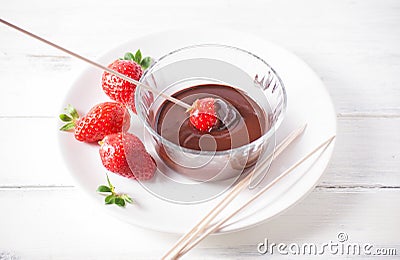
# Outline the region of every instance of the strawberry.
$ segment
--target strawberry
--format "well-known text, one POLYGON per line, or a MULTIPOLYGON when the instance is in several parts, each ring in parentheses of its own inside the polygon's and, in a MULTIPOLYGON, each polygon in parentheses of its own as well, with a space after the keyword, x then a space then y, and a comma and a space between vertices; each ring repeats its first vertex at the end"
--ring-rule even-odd
MULTIPOLYGON (((130 107, 136 114, 136 110, 134 102, 134 96, 136 85, 128 82, 114 75, 107 72, 104 72, 102 76, 102 87, 105 93, 113 100, 121 103, 130 107)), ((134 56, 132 53, 126 53, 123 59, 116 60, 107 67, 122 74, 123 74, 135 80, 139 80, 143 74, 143 70, 147 69, 150 65, 151 61, 150 57, 143 58, 139 49, 134 56)))
POLYGON ((96 142, 103 139, 106 135, 123 131, 123 123, 129 125, 129 115, 125 107, 119 103, 111 102, 105 102, 97 105, 90 109, 90 110, 84 117, 80 118, 76 110, 73 106, 69 105, 65 108, 66 114, 61 114, 60 119, 65 122, 68 122, 59 130, 66 131, 74 129, 75 138, 79 141, 90 142, 96 142))
POLYGON ((218 120, 216 114, 214 102, 214 98, 201 98, 203 99, 198 99, 193 103, 192 107, 188 110, 190 114, 190 118, 189 119, 192 125, 197 129, 202 132, 210 132, 215 125, 216 125, 218 120))
POLYGON ((148 180, 153 177, 157 167, 154 160, 148 152, 145 149, 144 145, 138 137, 129 133, 118 133, 106 136, 100 143, 100 149, 99 151, 102 162, 105 168, 124 177, 141 180, 148 180))

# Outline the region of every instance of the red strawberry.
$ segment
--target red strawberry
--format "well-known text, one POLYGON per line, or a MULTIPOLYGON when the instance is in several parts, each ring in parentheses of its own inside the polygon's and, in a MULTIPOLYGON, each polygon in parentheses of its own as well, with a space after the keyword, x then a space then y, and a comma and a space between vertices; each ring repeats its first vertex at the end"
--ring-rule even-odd
POLYGON ((129 115, 125 107, 119 103, 111 102, 104 102, 93 107, 84 117, 80 118, 75 108, 70 105, 69 104, 65 110, 66 114, 60 114, 60 120, 68 123, 59 129, 65 131, 74 129, 75 138, 80 141, 89 142, 96 142, 103 139, 106 135, 114 133, 121 132, 123 128, 123 124, 129 125, 129 115))
MULTIPOLYGON (((128 106, 136 113, 136 110, 134 102, 134 96, 136 85, 128 82, 114 75, 104 71, 102 78, 102 87, 105 93, 113 100, 121 103, 128 106)), ((139 49, 134 56, 132 53, 125 53, 124 59, 120 59, 116 60, 107 67, 122 74, 123 74, 135 80, 139 80, 143 74, 143 70, 149 66, 151 62, 151 58, 147 57, 143 59, 139 49)))
POLYGON ((148 180, 153 177, 157 167, 153 158, 147 152, 143 144, 139 138, 132 134, 128 133, 118 133, 106 136, 100 143, 100 150, 99 150, 102 162, 105 168, 124 177, 141 180, 148 180))
POLYGON ((197 129, 202 132, 210 132, 212 129, 216 124, 218 120, 217 119, 214 102, 214 98, 203 98, 201 99, 197 99, 189 110, 190 116, 190 121, 193 126, 197 129))

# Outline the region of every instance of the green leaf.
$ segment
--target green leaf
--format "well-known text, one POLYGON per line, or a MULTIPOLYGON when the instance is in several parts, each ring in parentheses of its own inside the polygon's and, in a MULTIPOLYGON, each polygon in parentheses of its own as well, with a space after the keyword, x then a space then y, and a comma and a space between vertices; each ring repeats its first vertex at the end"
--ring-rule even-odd
POLYGON ((144 71, 145 70, 151 65, 151 57, 145 57, 141 62, 140 64, 144 71))
POLYGON ((125 60, 135 60, 135 57, 132 53, 128 52, 126 54, 125 52, 124 59, 125 60))
POLYGON ((59 129, 62 131, 68 131, 74 129, 75 125, 75 123, 73 122, 71 122, 66 124, 59 129))
POLYGON ((73 119, 69 116, 65 114, 60 114, 59 117, 63 122, 71 122, 72 120, 73 119))
POLYGON ((125 200, 120 197, 116 197, 115 200, 115 202, 114 203, 119 206, 121 207, 125 207, 126 203, 125 204, 125 200))
POLYGON ((102 185, 98 187, 97 190, 99 192, 112 192, 110 188, 110 187, 103 185, 102 185))
POLYGON ((73 118, 71 119, 78 119, 79 117, 79 113, 78 115, 77 111, 72 105, 68 104, 65 110, 67 113, 68 114, 73 118))
POLYGON ((140 64, 142 59, 142 55, 140 49, 138 49, 135 55, 135 61, 139 64, 140 64))
POLYGON ((114 204, 116 199, 115 195, 113 194, 109 195, 105 198, 105 204, 114 204))
POLYGON ((126 203, 133 203, 133 200, 126 194, 118 194, 114 192, 115 187, 112 185, 107 173, 106 172, 107 181, 109 185, 110 186, 101 185, 97 188, 97 192, 111 192, 111 194, 105 197, 105 204, 115 204, 121 207, 125 207, 126 203))
POLYGON ((127 194, 124 194, 120 196, 128 203, 133 203, 132 197, 131 199, 127 194))
POLYGON ((114 193, 114 186, 112 185, 108 176, 108 174, 106 174, 107 180, 108 183, 112 193, 113 191, 114 193))

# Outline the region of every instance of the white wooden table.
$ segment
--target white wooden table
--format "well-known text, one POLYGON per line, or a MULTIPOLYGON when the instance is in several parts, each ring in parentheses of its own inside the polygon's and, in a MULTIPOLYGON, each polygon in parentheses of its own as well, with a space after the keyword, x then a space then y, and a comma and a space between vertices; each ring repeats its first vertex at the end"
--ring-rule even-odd
MULTIPOLYGON (((187 258, 275 258, 292 259, 296 256, 259 255, 256 245, 265 239, 277 243, 323 243, 337 240, 338 232, 345 232, 352 242, 373 244, 375 248, 395 248, 398 256, 386 256, 379 259, 400 259, 400 32, 400 2, 395 0, 285 1, 247 1, 225 0, 181 1, 177 0, 123 1, 49 1, 12 0, 0 3, 0 17, 10 21, 90 57, 95 57, 126 40, 146 34, 182 25, 225 26, 253 33, 284 46, 305 60, 320 76, 330 92, 336 108, 338 121, 338 138, 332 162, 316 189, 300 203, 273 220, 251 229, 235 233, 210 237, 188 254, 187 258)), ((1 25, 0 30, 0 163, 0 259, 139 259, 158 258, 179 236, 154 232, 129 225, 102 213, 97 206, 90 205, 85 197, 74 185, 58 151, 57 132, 59 108, 72 80, 86 65, 77 60, 1 25)), ((326 254, 322 258, 342 258, 346 256, 326 254)), ((354 256, 349 257, 364 259, 366 255, 354 256)), ((310 256, 297 256, 306 259, 310 256)))

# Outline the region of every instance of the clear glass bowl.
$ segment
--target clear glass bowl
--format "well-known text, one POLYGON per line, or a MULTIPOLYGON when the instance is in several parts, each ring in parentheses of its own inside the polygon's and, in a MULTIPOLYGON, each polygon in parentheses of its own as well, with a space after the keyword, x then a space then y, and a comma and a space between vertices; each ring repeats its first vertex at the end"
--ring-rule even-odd
POLYGON ((247 51, 234 47, 215 44, 206 44, 185 47, 174 51, 160 58, 145 72, 140 81, 145 84, 155 88, 159 91, 170 95, 189 87, 206 84, 219 84, 231 86, 240 90, 257 103, 263 111, 267 124, 261 137, 245 145, 228 150, 218 151, 200 151, 182 147, 164 138, 156 131, 157 113, 165 100, 163 97, 155 95, 142 87, 138 86, 135 93, 135 103, 138 116, 144 125, 146 134, 150 137, 152 143, 163 165, 158 165, 159 169, 169 168, 192 179, 201 181, 220 180, 239 176, 246 168, 255 164, 262 153, 275 147, 275 132, 282 121, 286 106, 286 95, 283 83, 271 66, 261 58, 247 51))

